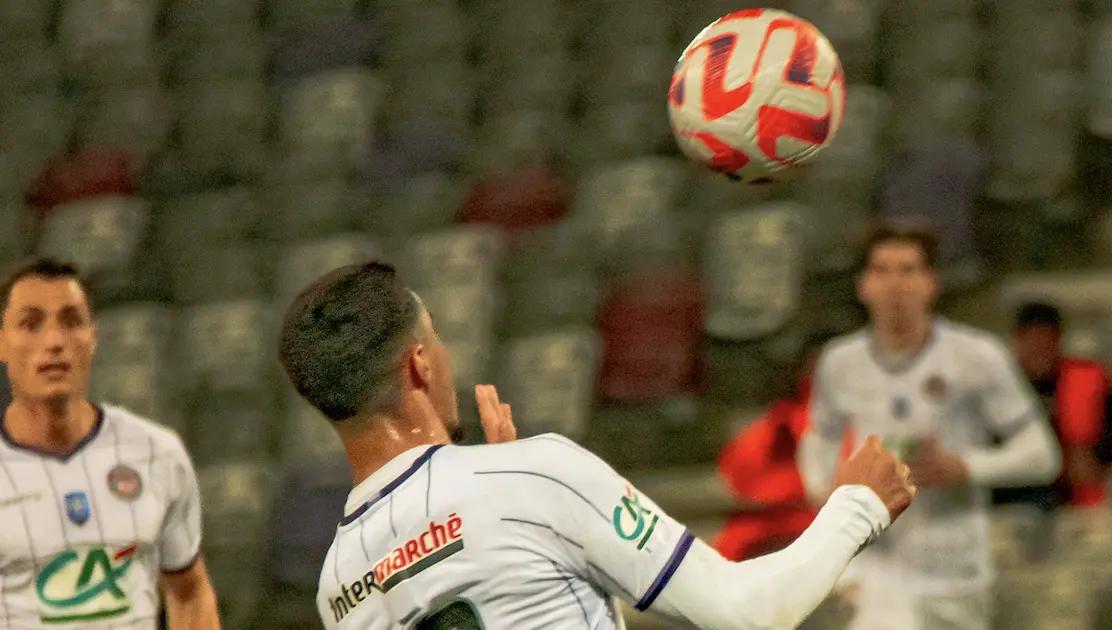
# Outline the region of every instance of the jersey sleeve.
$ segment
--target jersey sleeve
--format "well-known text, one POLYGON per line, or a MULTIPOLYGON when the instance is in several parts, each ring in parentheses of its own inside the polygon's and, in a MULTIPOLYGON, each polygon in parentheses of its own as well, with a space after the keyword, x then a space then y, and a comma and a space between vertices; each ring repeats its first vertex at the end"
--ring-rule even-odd
POLYGON ((997 341, 986 342, 983 350, 982 373, 984 380, 981 393, 981 410, 984 422, 992 432, 1004 435, 1012 435, 1028 423, 1039 419, 1042 413, 1029 384, 1004 346, 997 341))
POLYGON ((532 439, 547 441, 548 463, 542 464, 535 473, 551 477, 554 485, 550 500, 538 501, 534 504, 543 512, 540 516, 571 540, 576 551, 577 572, 588 576, 605 591, 622 598, 640 610, 649 609, 673 576, 694 541, 693 535, 598 457, 565 438, 553 434, 532 439))
POLYGON ((176 572, 184 570, 192 566, 199 554, 201 539, 201 513, 199 485, 195 471, 184 446, 178 438, 174 435, 172 443, 168 445, 172 494, 160 532, 159 543, 161 561, 160 568, 163 572, 176 572))

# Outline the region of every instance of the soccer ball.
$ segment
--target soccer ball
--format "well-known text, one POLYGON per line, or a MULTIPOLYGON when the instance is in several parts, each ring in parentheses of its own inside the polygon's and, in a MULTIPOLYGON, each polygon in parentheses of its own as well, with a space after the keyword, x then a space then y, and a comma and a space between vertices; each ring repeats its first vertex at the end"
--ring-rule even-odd
POLYGON ((674 136, 685 155, 711 169, 747 183, 764 183, 785 180, 813 160, 833 139, 842 120, 845 104, 844 78, 838 55, 824 35, 810 23, 785 11, 766 9, 747 9, 728 14, 709 25, 686 47, 673 72, 668 98, 669 114, 674 136))

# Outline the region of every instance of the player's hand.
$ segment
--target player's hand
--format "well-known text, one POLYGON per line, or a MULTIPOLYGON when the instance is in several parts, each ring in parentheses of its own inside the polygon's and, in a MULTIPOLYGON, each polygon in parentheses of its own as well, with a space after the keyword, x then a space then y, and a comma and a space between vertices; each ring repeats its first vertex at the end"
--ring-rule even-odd
POLYGON ((481 423, 487 443, 496 443, 509 442, 515 440, 517 436, 516 428, 513 423, 510 404, 500 402, 496 388, 491 385, 475 385, 475 394, 481 423))
POLYGON ((882 447, 880 439, 875 436, 869 436, 860 450, 840 466, 835 477, 835 487, 846 485, 864 485, 873 490, 889 510, 892 522, 896 520, 911 503, 918 489, 910 482, 910 471, 908 466, 899 462, 893 455, 882 447))
POLYGON ((917 443, 908 458, 906 462, 910 467, 914 483, 923 488, 950 488, 966 484, 969 479, 969 469, 961 457, 942 447, 936 436, 931 436, 917 443))

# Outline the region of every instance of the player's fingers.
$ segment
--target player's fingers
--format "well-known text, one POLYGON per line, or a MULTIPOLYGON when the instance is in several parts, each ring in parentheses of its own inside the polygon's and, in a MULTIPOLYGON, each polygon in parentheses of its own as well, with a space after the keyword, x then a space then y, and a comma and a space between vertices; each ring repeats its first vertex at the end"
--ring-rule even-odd
POLYGON ((516 427, 513 423, 511 406, 507 403, 500 403, 499 407, 501 411, 502 425, 502 436, 505 441, 514 441, 517 437, 516 427))
POLYGON ((879 437, 875 435, 869 435, 866 439, 863 446, 863 450, 874 452, 879 452, 883 450, 882 443, 879 437))
POLYGON ((911 468, 906 464, 901 464, 899 468, 899 472, 902 479, 906 482, 910 481, 911 473, 911 468))
POLYGON ((476 385, 475 390, 476 401, 480 417, 480 422, 487 442, 494 442, 499 441, 501 430, 501 420, 497 405, 493 403, 489 386, 485 385, 476 385))

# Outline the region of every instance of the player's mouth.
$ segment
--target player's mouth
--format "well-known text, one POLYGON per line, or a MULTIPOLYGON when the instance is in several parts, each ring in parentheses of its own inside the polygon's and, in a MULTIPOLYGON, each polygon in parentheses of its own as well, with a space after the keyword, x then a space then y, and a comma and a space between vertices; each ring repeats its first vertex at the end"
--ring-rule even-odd
POLYGON ((42 364, 37 369, 38 373, 52 379, 60 378, 66 376, 72 368, 68 362, 51 362, 42 364))

